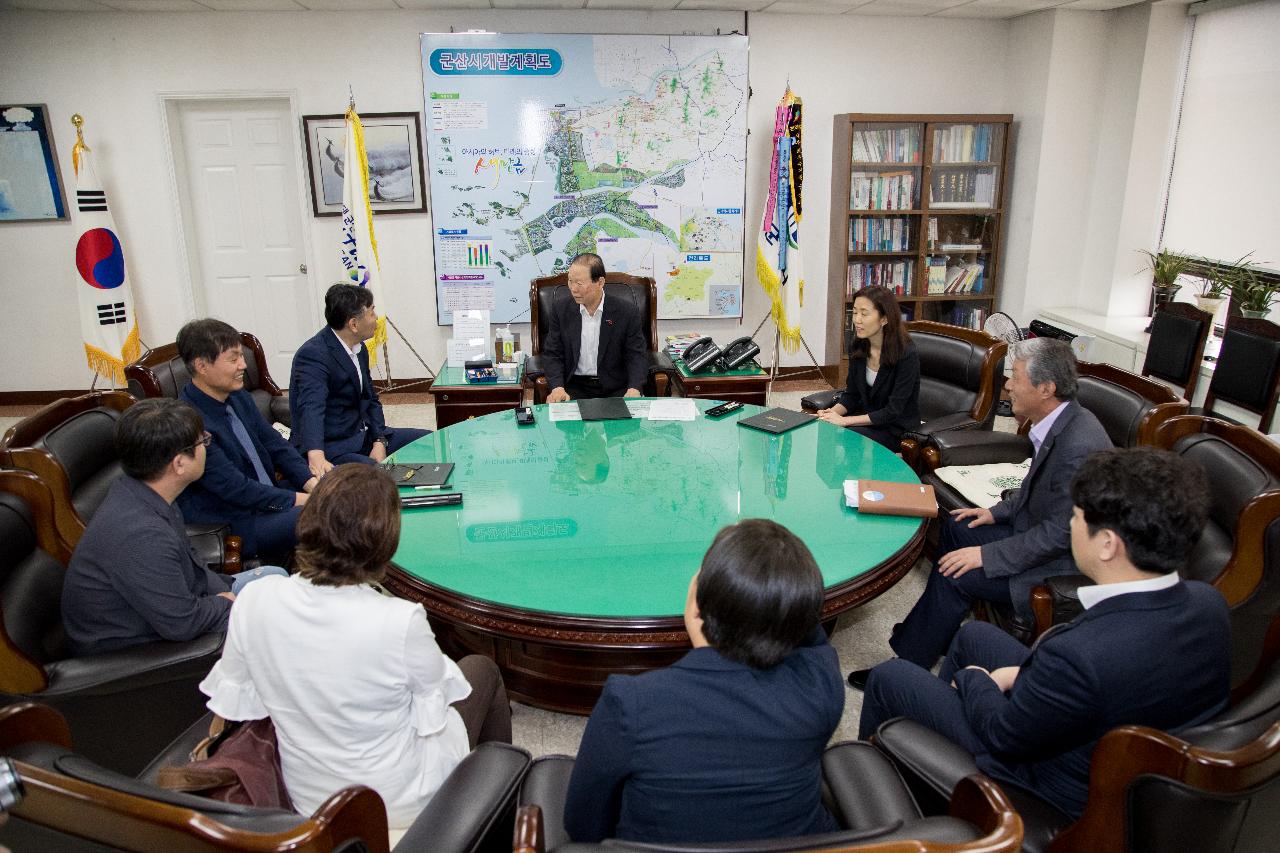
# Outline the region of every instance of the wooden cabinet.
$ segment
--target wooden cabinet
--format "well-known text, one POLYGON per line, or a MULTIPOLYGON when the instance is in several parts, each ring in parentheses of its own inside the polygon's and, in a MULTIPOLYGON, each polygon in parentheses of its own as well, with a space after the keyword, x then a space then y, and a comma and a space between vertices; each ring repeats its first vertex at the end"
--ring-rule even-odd
POLYGON ((908 319, 928 319, 978 328, 996 304, 1010 157, 1011 115, 944 115, 840 114, 834 120, 829 281, 828 359, 847 354, 853 294, 862 287, 878 283, 894 290, 908 319))

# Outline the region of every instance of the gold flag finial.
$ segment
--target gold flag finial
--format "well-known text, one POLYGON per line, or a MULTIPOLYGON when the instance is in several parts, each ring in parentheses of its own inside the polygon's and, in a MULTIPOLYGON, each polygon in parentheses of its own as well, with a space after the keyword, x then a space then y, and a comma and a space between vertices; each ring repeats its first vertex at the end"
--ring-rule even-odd
POLYGON ((73 166, 77 176, 80 168, 81 153, 87 151, 91 150, 84 141, 83 136, 83 129, 84 119, 78 112, 71 117, 71 123, 76 127, 77 140, 72 150, 73 166))

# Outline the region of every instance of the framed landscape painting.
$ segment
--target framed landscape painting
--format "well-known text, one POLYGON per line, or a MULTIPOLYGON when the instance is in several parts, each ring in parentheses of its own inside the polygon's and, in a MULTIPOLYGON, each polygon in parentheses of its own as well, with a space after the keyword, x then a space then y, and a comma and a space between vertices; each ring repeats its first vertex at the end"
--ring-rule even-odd
POLYGON ((69 219, 57 155, 49 122, 48 107, 42 104, 0 105, 0 222, 52 221, 69 219))
MULTIPOLYGON (((361 116, 369 169, 369 196, 373 213, 407 213, 426 212, 426 198, 421 146, 420 116, 415 112, 398 113, 371 113, 361 116)), ((341 213, 346 165, 346 136, 344 115, 303 115, 306 149, 314 216, 335 216, 341 213)))

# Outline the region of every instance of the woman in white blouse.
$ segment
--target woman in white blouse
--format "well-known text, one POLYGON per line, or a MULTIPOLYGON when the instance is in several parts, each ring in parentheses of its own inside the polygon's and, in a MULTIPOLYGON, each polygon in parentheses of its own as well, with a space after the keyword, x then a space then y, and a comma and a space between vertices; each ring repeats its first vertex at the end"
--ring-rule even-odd
POLYGON ((209 697, 208 708, 230 721, 271 718, 276 728, 284 780, 296 810, 309 815, 337 790, 356 783, 374 788, 384 800, 391 830, 407 828, 456 765, 478 741, 511 739, 510 707, 495 664, 486 658, 471 655, 456 664, 439 650, 421 605, 379 594, 368 582, 380 580, 397 546, 400 530, 399 494, 389 475, 374 466, 344 465, 326 475, 313 492, 298 521, 297 576, 265 578, 245 588, 233 606, 223 656, 200 686, 209 697))

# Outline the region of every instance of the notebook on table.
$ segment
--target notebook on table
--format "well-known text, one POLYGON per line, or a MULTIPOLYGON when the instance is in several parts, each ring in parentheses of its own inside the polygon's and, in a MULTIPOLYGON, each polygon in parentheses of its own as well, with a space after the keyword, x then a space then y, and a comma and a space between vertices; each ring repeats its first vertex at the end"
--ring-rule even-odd
POLYGON ((847 505, 856 509, 861 513, 928 518, 935 517, 939 510, 933 486, 917 483, 908 483, 872 480, 845 480, 844 491, 847 505))
POLYGON ((776 434, 782 433, 814 421, 817 416, 807 413, 794 411, 782 408, 774 408, 738 421, 738 425, 776 434))
POLYGON ((419 463, 411 464, 383 463, 381 467, 391 475, 397 486, 406 487, 425 485, 441 485, 448 481, 454 467, 454 463, 419 463))
POLYGON ((598 398, 579 399, 577 402, 582 421, 619 420, 630 419, 632 416, 623 397, 606 397, 598 398))

